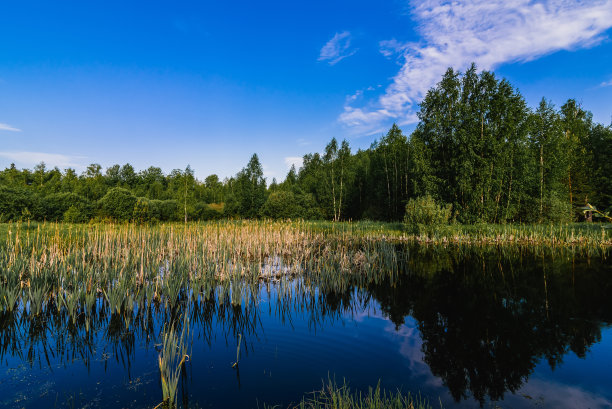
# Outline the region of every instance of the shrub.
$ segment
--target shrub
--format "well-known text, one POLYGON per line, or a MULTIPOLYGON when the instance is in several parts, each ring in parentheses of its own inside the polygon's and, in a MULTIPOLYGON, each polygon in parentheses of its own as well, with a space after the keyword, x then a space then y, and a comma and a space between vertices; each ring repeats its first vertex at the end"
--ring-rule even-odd
POLYGON ((410 199, 406 205, 406 209, 404 222, 409 231, 415 234, 421 234, 425 233, 430 234, 438 228, 449 224, 452 215, 451 211, 452 207, 450 204, 438 204, 431 196, 427 195, 426 196, 410 199))
POLYGON ((129 191, 123 188, 116 187, 111 189, 99 200, 99 204, 101 215, 118 221, 128 221, 132 219, 134 207, 138 199, 129 191))
POLYGON ((8 187, 9 186, 0 186, 0 221, 14 221, 21 220, 24 216, 27 218, 36 213, 37 199, 33 193, 25 189, 8 187))
POLYGON ((195 219, 204 221, 207 220, 215 220, 219 219, 223 217, 223 208, 218 206, 212 206, 203 202, 199 202, 195 204, 193 216, 195 219))
POLYGON ((159 220, 166 221, 174 221, 181 220, 178 209, 178 204, 176 200, 163 200, 160 204, 159 213, 160 211, 160 216, 159 220))
POLYGON ((145 223, 153 219, 150 200, 144 197, 138 197, 136 202, 134 206, 133 213, 132 217, 135 222, 140 223, 145 223))
POLYGON ((76 205, 72 205, 63 213, 63 221, 70 223, 85 223, 90 219, 90 215, 82 208, 76 205))
POLYGON ((289 219, 298 217, 300 213, 302 213, 295 196, 292 192, 280 190, 270 194, 260 211, 262 216, 275 219, 289 219))
POLYGON ((550 195, 550 196, 546 198, 544 211, 546 212, 544 216, 548 221, 556 223, 567 223, 572 222, 572 217, 573 213, 571 204, 567 200, 563 200, 554 195, 550 195))
POLYGON ((42 200, 42 211, 44 218, 50 221, 59 221, 63 219, 67 211, 73 206, 74 208, 72 212, 78 211, 83 213, 82 217, 79 215, 79 219, 85 218, 88 219, 92 216, 91 205, 85 198, 77 194, 69 192, 64 192, 62 193, 53 193, 44 197, 42 200))

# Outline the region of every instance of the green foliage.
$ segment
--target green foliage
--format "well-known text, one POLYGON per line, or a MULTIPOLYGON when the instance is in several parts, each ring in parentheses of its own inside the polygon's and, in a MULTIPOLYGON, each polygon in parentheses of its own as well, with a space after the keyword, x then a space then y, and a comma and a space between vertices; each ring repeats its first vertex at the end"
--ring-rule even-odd
POLYGON ((590 181, 595 191, 593 196, 588 199, 598 208, 612 210, 612 126, 606 127, 598 123, 592 130, 589 139, 591 158, 588 164, 589 168, 590 181))
POLYGON ((544 204, 544 216, 543 220, 548 222, 559 223, 570 223, 572 220, 571 213, 572 215, 572 208, 570 203, 566 200, 560 198, 553 194, 549 194, 545 199, 544 204))
POLYGON ((23 216, 30 217, 38 206, 37 199, 33 193, 23 188, 16 188, 0 185, 0 221, 14 221, 21 220, 23 216))
POLYGON ((409 231, 415 234, 427 233, 441 227, 449 224, 452 214, 452 206, 449 204, 438 204, 431 196, 427 195, 426 196, 410 199, 406 205, 405 212, 404 221, 409 231))
POLYGON ((149 199, 143 197, 139 197, 134 205, 132 218, 135 222, 139 223, 143 223, 147 222, 152 221, 153 217, 152 215, 151 202, 149 199))
POLYGON ((262 216, 274 219, 291 219, 300 217, 303 212, 296 200, 295 195, 290 191, 285 191, 281 190, 272 193, 269 195, 267 200, 261 210, 262 216))
POLYGON ((424 152, 418 152, 420 173, 415 170, 417 181, 415 190, 431 194, 453 205, 461 222, 472 223, 479 221, 498 222, 513 219, 512 209, 528 186, 529 171, 522 166, 527 157, 528 110, 522 96, 506 80, 498 80, 493 73, 484 71, 478 75, 474 64, 463 74, 449 69, 437 86, 429 91, 420 106, 419 116, 420 122, 415 132, 418 136, 419 146, 424 152))
POLYGON ((82 213, 82 217, 78 219, 89 219, 92 215, 92 205, 87 199, 77 194, 69 192, 61 192, 59 193, 53 193, 44 197, 41 202, 45 219, 51 221, 59 221, 63 219, 67 211, 72 207, 74 208, 73 212, 78 211, 82 213))
POLYGON ((261 209, 266 200, 266 183, 263 174, 263 169, 256 154, 254 154, 245 168, 238 173, 235 180, 231 184, 231 193, 228 198, 225 209, 225 215, 232 217, 237 216, 250 219, 258 217, 261 209))
POLYGON ((151 200, 150 202, 151 212, 152 218, 161 221, 175 221, 181 219, 176 215, 179 213, 178 206, 178 202, 175 200, 151 200))
POLYGON ((215 173, 199 181, 190 166, 165 174, 156 166, 137 172, 130 164, 109 166, 104 172, 100 164, 90 164, 80 176, 72 169, 50 169, 42 162, 31 169, 18 170, 13 163, 0 173, 0 220, 85 220, 106 218, 121 221, 133 220, 137 222, 211 220, 221 218, 299 218, 341 221, 365 219, 401 222, 405 215, 405 206, 412 199, 430 196, 451 205, 456 219, 462 223, 538 223, 584 221, 580 208, 588 203, 603 211, 612 211, 612 127, 593 123, 591 114, 572 98, 558 109, 544 98, 534 110, 529 109, 520 93, 506 81, 487 71, 479 72, 474 65, 462 74, 449 68, 438 84, 430 90, 420 104, 418 125, 408 138, 395 124, 367 149, 352 152, 347 141, 332 138, 322 152, 304 155, 301 168, 292 167, 284 180, 266 185, 262 166, 256 153, 239 173, 222 181, 215 173))
POLYGON ((127 221, 132 220, 134 208, 138 199, 127 189, 117 187, 109 190, 98 202, 101 216, 107 218, 118 221, 127 221))
POLYGON ((223 211, 218 210, 210 206, 208 203, 198 202, 195 206, 193 216, 195 219, 203 221, 212 220, 217 220, 223 218, 223 211))
POLYGON ((566 177, 565 181, 569 195, 569 202, 572 207, 571 214, 572 218, 577 219, 581 216, 579 207, 586 205, 590 198, 596 194, 596 190, 592 180, 591 169, 592 147, 590 143, 590 138, 592 127, 592 114, 582 108, 580 104, 573 99, 569 99, 565 104, 561 106, 560 114, 564 135, 568 160, 568 165, 566 171, 566 177))
POLYGON ((69 223, 83 223, 87 222, 90 218, 90 216, 80 208, 76 205, 71 205, 63 214, 62 220, 69 223))

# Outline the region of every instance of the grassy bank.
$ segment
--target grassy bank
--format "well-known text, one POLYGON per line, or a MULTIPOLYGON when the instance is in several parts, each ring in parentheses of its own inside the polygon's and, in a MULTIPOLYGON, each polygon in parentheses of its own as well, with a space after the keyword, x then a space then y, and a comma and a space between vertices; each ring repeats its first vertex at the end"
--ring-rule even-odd
POLYGON ((304 222, 303 228, 333 236, 349 236, 354 238, 383 239, 394 241, 424 244, 446 244, 491 245, 503 244, 533 246, 558 246, 607 247, 612 246, 612 224, 608 223, 536 224, 476 224, 472 225, 454 224, 443 226, 419 226, 413 228, 402 223, 390 223, 366 221, 357 222, 304 222))

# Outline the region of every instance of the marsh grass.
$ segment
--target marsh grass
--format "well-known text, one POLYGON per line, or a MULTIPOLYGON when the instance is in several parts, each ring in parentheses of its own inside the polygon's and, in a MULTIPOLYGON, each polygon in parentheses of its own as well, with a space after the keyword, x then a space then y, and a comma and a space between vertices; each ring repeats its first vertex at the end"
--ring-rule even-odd
POLYGON ((96 305, 117 314, 155 304, 174 311, 181 303, 212 295, 222 301, 227 299, 232 306, 247 305, 257 297, 259 285, 279 284, 283 291, 296 292, 295 287, 282 285, 284 281, 301 280, 300 292, 314 287, 322 291, 344 291, 352 285, 365 285, 386 280, 393 282, 411 263, 410 253, 423 249, 450 248, 454 254, 495 246, 505 251, 519 251, 523 248, 554 252, 605 253, 612 245, 612 230, 603 224, 559 225, 477 225, 471 226, 451 225, 425 236, 407 235, 401 225, 370 222, 349 223, 248 221, 222 221, 210 223, 155 225, 119 225, 105 224, 83 225, 57 224, 1 224, 5 234, 0 237, 0 300, 3 311, 12 311, 17 305, 27 306, 31 315, 38 315, 48 308, 62 310, 74 317, 84 312, 86 316, 96 305), (406 244, 418 246, 408 250, 406 244))
POLYGON ((176 407, 176 400, 179 380, 185 363, 189 361, 190 354, 188 350, 189 340, 189 319, 186 315, 181 325, 168 325, 164 330, 160 353, 158 357, 158 364, 160 373, 162 389, 163 401, 168 407, 172 408, 176 407))
MULTIPOLYGON (((324 383, 321 389, 310 394, 303 398, 300 403, 294 406, 288 406, 292 409, 434 409, 425 399, 423 399, 419 396, 414 396, 410 394, 402 394, 401 391, 393 392, 389 392, 380 388, 380 381, 376 387, 370 387, 366 394, 357 390, 352 392, 345 379, 342 385, 337 384, 335 379, 328 379, 327 383, 324 383)), ((268 409, 277 408, 279 406, 263 406, 268 409)))
MULTIPOLYGON (((94 353, 94 331, 103 327, 106 343, 129 363, 134 351, 135 334, 162 345, 158 362, 165 405, 176 405, 176 390, 187 355, 189 323, 202 323, 205 339, 213 316, 227 329, 226 337, 240 337, 244 343, 258 324, 257 305, 260 297, 274 287, 276 314, 283 320, 291 321, 291 310, 308 309, 314 326, 339 314, 349 306, 332 296, 380 283, 393 286, 403 274, 449 269, 463 257, 482 253, 482 259, 526 252, 540 252, 542 256, 566 260, 578 255, 605 257, 612 243, 611 230, 604 225, 502 226, 451 226, 426 236, 407 235, 401 225, 369 222, 351 223, 246 221, 222 221, 207 223, 157 225, 69 224, 0 224, 0 358, 9 353, 34 362, 37 354, 49 363, 49 355, 78 356, 88 365, 94 353), (51 352, 45 340, 50 333, 59 351, 51 352), (327 296, 336 308, 335 313, 326 307, 327 296), (27 339, 28 346, 15 340, 27 339)), ((399 405, 417 404, 397 395, 381 394, 378 388, 371 391, 372 396, 349 393, 346 386, 325 389, 313 400, 301 402, 304 408, 323 408, 332 397, 347 405, 374 402, 399 405)))
POLYGON ((232 305, 248 304, 257 292, 260 283, 276 283, 286 279, 305 278, 308 285, 345 287, 349 281, 372 279, 372 272, 393 276, 398 274, 400 261, 394 244, 382 237, 357 234, 347 230, 327 231, 303 222, 285 223, 262 221, 239 221, 184 225, 162 225, 154 226, 122 225, 9 224, 0 246, 0 294, 3 309, 12 310, 22 297, 32 313, 37 314, 45 309, 49 300, 55 300, 55 306, 73 316, 91 309, 100 296, 111 313, 118 313, 151 303, 162 303, 167 309, 172 309, 189 297, 193 299, 212 290, 219 293, 223 301, 227 294, 232 305))
POLYGON ((533 225, 517 224, 495 225, 491 224, 455 225, 442 226, 422 234, 405 235, 399 240, 405 240, 422 244, 435 245, 458 244, 483 246, 492 245, 515 245, 535 247, 575 247, 584 249, 589 248, 607 248, 612 246, 612 223, 574 223, 572 224, 537 224, 533 225))

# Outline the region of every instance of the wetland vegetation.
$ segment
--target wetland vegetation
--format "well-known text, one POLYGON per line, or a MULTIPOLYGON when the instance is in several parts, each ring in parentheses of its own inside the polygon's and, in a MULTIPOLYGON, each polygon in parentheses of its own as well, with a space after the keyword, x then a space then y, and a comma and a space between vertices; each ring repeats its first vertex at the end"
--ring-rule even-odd
POLYGON ((472 67, 463 74, 450 69, 420 104, 419 124, 408 138, 395 125, 368 149, 352 152, 347 141, 331 140, 322 153, 306 154, 299 169, 291 168, 284 181, 267 183, 257 155, 236 175, 221 181, 216 174, 199 181, 190 167, 165 174, 155 166, 137 173, 131 165, 91 165, 79 176, 74 169, 47 169, 43 162, 31 170, 11 166, 0 172, 0 313, 1 407, 77 406, 90 407, 260 407, 338 408, 369 407, 407 408, 496 406, 527 407, 571 407, 577 398, 578 406, 611 407, 611 387, 601 363, 611 360, 612 284, 610 211, 612 207, 612 128, 592 122, 591 115, 571 98, 558 110, 544 98, 536 109, 529 109, 519 92, 506 81, 472 67))
MULTIPOLYGON (((2 272, 0 324, 1 358, 5 366, 5 386, 11 383, 11 370, 22 368, 41 373, 85 367, 87 373, 106 373, 113 360, 130 381, 146 378, 150 384, 133 388, 148 391, 140 407, 153 407, 160 403, 199 407, 205 404, 225 405, 214 387, 207 398, 198 389, 199 377, 221 376, 225 370, 234 371, 238 381, 256 381, 272 362, 299 386, 280 391, 284 382, 258 392, 252 389, 229 400, 226 406, 255 407, 256 402, 304 407, 352 407, 385 403, 389 407, 411 407, 408 392, 422 392, 424 401, 437 405, 440 398, 446 407, 474 402, 482 406, 520 392, 543 361, 554 370, 571 354, 589 362, 589 350, 602 341, 612 317, 612 307, 608 295, 612 285, 608 238, 602 241, 601 227, 565 226, 563 230, 510 226, 515 236, 534 239, 527 247, 520 239, 502 244, 486 239, 502 234, 496 227, 476 242, 419 240, 399 230, 399 226, 376 223, 330 223, 254 221, 223 221, 194 224, 145 225, 17 223, 3 225, 0 258, 2 272), (411 325, 416 332, 405 339, 419 340, 411 352, 423 355, 410 365, 426 365, 428 375, 443 382, 435 388, 415 377, 415 370, 388 363, 397 353, 372 331, 365 335, 381 342, 371 357, 338 329, 366 314, 392 324, 390 333, 399 334, 411 325), (306 356, 326 356, 335 344, 357 352, 341 354, 375 368, 370 377, 336 356, 314 369, 306 356), (287 338, 275 345, 285 351, 282 364, 265 352, 270 329, 287 338), (327 385, 320 391, 320 381, 331 371, 358 383, 352 393, 346 385, 327 385), (220 348, 226 362, 220 363, 208 352, 220 348), (222 368, 206 370, 205 355, 222 368), (334 335, 320 345, 318 339, 331 331, 334 335), (315 389, 319 381, 319 392, 301 398, 302 394, 315 389), (143 360, 151 361, 149 372, 142 370, 143 360), (384 384, 367 392, 382 377, 384 384), (238 360, 235 345, 243 345, 238 360), (380 369, 372 358, 386 363, 380 369), (328 406, 338 400, 345 406, 328 406), (406 393, 387 393, 398 388, 406 393)), ((24 408, 50 403, 43 392, 39 398, 24 398, 24 408)), ((129 392, 105 391, 126 406, 129 392)), ((90 385, 80 403, 93 402, 95 393, 90 385)), ((612 398, 598 390, 588 390, 603 399, 612 398)))

